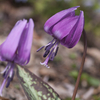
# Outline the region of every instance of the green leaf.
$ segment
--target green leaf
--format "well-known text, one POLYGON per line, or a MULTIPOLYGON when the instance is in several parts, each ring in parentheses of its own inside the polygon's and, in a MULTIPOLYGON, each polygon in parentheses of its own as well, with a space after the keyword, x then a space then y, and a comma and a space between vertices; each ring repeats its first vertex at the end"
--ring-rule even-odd
POLYGON ((23 68, 18 65, 17 68, 17 76, 23 88, 28 99, 29 100, 62 100, 59 96, 54 90, 54 89, 49 86, 48 84, 43 81, 41 80, 43 79, 41 79, 27 69, 25 68, 23 68))
POLYGON ((76 80, 78 76, 78 71, 74 70, 70 72, 69 71, 69 75, 75 78, 76 80))
MULTIPOLYGON (((84 80, 86 80, 89 86, 90 85, 96 87, 98 87, 100 84, 100 80, 87 74, 88 73, 82 73, 81 77, 81 81, 84 80)), ((74 70, 70 72, 69 75, 75 78, 76 80, 78 76, 78 71, 74 70)))
POLYGON ((100 100, 100 96, 98 95, 93 95, 93 99, 96 100, 100 100))
POLYGON ((89 77, 88 82, 89 84, 95 87, 98 87, 100 84, 100 80, 92 77, 89 77))

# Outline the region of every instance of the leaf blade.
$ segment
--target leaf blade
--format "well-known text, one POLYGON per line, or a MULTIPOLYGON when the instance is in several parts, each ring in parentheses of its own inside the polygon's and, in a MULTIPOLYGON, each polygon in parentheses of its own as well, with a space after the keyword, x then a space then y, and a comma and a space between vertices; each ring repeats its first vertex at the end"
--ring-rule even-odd
POLYGON ((54 90, 54 89, 50 87, 47 83, 43 82, 42 79, 41 79, 27 69, 25 68, 23 68, 18 65, 17 68, 17 76, 21 84, 21 85, 23 88, 28 99, 29 100, 62 100, 59 96, 54 90))

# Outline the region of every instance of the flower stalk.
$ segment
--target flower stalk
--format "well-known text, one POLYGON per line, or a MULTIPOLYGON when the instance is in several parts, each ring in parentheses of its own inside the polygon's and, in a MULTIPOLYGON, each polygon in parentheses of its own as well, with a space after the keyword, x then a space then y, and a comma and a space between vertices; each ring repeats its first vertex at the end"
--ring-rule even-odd
POLYGON ((84 43, 84 51, 82 60, 81 65, 77 79, 75 87, 72 98, 71 100, 75 100, 76 95, 78 88, 81 76, 83 69, 86 55, 87 47, 87 38, 86 34, 85 29, 83 29, 83 33, 84 43))

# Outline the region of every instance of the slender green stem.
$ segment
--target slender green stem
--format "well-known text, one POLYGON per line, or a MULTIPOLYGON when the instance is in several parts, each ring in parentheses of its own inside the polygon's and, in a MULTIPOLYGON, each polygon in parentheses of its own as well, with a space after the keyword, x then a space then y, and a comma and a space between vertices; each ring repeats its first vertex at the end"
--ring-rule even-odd
POLYGON ((84 51, 82 60, 81 65, 77 79, 75 87, 72 98, 71 100, 75 100, 76 95, 78 88, 81 76, 84 65, 86 55, 87 47, 87 39, 85 30, 83 30, 83 34, 84 38, 83 36, 84 40, 84 51))

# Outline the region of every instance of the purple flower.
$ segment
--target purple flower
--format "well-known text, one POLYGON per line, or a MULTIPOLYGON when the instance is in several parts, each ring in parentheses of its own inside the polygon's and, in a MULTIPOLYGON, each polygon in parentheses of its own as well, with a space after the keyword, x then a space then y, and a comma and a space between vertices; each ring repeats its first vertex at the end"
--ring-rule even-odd
POLYGON ((27 20, 23 19, 24 20, 19 20, 15 25, 11 31, 9 35, 5 41, 0 46, 0 60, 3 61, 7 61, 8 63, 6 67, 3 72, 0 72, 3 74, 4 80, 2 86, 1 84, 0 93, 1 97, 2 95, 2 91, 4 86, 7 80, 6 88, 7 87, 8 87, 13 78, 14 74, 14 68, 16 65, 17 64, 21 65, 25 65, 29 62, 30 58, 30 53, 32 44, 33 34, 34 23, 32 19, 31 20, 30 18, 28 23, 27 20))
POLYGON ((42 63, 39 64, 44 65, 49 68, 48 64, 47 66, 49 60, 53 60, 54 58, 57 54, 57 53, 59 46, 60 43, 68 48, 71 48, 75 46, 79 40, 81 36, 84 26, 84 15, 83 11, 80 11, 80 15, 75 15, 75 10, 80 6, 75 6, 77 7, 73 7, 59 12, 54 15, 48 19, 44 25, 44 28, 45 32, 46 32, 53 37, 53 40, 47 44, 48 45, 42 47, 37 50, 37 52, 41 50, 41 49, 45 47, 45 52, 43 56, 44 57, 46 57, 48 55, 47 59, 42 63))

